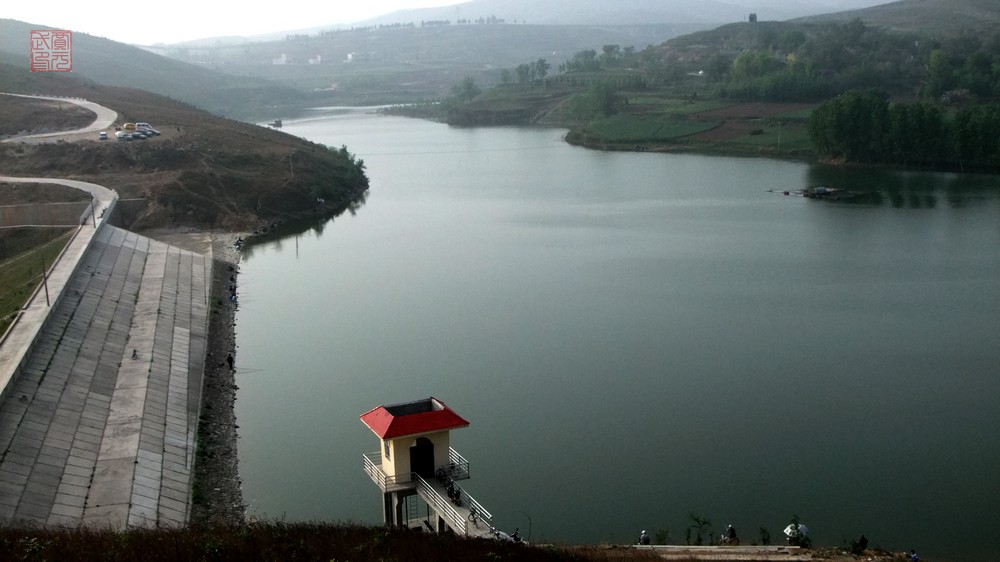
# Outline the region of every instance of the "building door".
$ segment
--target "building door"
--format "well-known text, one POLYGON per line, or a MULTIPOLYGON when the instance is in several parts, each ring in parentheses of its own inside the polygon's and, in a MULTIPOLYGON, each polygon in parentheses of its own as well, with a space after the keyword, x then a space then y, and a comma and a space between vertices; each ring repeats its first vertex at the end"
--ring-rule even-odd
POLYGON ((430 478, 434 477, 434 450, 433 443, 425 437, 421 437, 416 440, 410 448, 410 470, 425 478, 430 478))

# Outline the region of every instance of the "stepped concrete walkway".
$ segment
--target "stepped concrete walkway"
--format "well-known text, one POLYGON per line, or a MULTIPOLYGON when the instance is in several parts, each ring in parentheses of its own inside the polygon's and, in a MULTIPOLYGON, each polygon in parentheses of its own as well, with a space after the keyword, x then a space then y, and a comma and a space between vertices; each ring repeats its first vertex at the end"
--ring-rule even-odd
POLYGON ((97 232, 24 366, 0 407, 0 522, 64 525, 92 524, 109 527, 182 525, 188 520, 202 374, 206 348, 211 258, 166 245, 115 227, 105 226, 97 232))

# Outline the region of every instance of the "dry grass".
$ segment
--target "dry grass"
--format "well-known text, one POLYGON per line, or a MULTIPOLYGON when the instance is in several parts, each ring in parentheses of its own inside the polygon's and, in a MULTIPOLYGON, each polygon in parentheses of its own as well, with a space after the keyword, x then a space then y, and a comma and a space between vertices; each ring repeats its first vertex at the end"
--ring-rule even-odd
POLYGON ((185 227, 239 231, 251 231, 276 222, 331 216, 357 204, 367 190, 367 179, 346 155, 315 143, 260 126, 229 120, 149 92, 79 83, 75 90, 62 82, 59 94, 75 94, 118 111, 120 124, 129 121, 148 121, 165 133, 149 140, 126 142, 89 140, 40 144, 0 144, 0 169, 11 175, 43 175, 53 177, 70 177, 105 185, 118 191, 125 198, 147 198, 149 207, 130 228, 185 227), (318 207, 318 196, 326 201, 318 207))
POLYGON ((83 191, 67 186, 58 184, 12 183, 0 182, 0 205, 16 205, 42 203, 85 201, 90 199, 90 195, 83 191))
POLYGON ((76 129, 84 127, 94 122, 94 113, 71 103, 18 97, 5 95, 0 97, 0 137, 15 135, 22 132, 41 133, 76 129))
POLYGON ((6 330, 19 310, 41 281, 44 270, 49 267, 68 242, 71 229, 41 228, 20 228, 0 231, 0 335, 6 330))
POLYGON ((461 539, 456 537, 351 525, 277 522, 225 527, 191 527, 175 530, 133 530, 122 532, 77 529, 57 530, 0 528, 0 560, 45 560, 51 562, 105 561, 182 562, 199 560, 225 562, 272 561, 380 561, 391 562, 462 561, 583 561, 589 559, 575 553, 553 548, 528 547, 486 540, 461 539))

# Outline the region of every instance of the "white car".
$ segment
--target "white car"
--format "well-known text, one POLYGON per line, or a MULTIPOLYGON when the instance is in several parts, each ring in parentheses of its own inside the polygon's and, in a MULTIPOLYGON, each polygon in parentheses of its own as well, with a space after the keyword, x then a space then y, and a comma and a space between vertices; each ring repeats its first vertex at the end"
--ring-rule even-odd
POLYGON ((100 131, 99 134, 99 140, 106 140, 108 139, 108 135, 107 134, 105 131, 100 131))

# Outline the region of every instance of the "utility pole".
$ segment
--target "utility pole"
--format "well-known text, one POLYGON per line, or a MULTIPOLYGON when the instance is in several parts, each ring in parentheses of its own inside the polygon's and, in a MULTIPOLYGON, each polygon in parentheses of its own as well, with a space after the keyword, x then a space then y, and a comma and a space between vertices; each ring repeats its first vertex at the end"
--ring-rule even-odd
POLYGON ((44 260, 44 254, 39 254, 41 264, 41 268, 43 279, 43 283, 46 299, 47 307, 51 307, 49 293, 47 285, 47 273, 44 260))

